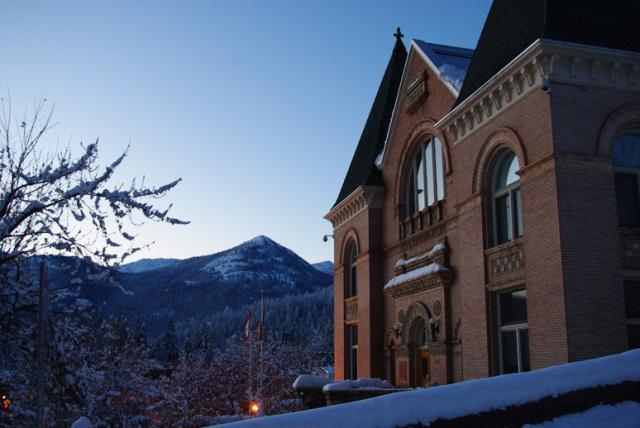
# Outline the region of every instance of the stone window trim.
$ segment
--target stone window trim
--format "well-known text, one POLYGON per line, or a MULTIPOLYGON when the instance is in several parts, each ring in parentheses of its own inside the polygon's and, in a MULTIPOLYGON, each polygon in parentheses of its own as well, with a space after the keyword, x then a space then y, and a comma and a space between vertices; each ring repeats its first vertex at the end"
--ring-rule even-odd
POLYGON ((446 195, 444 172, 444 159, 441 139, 437 135, 426 134, 416 146, 404 167, 402 193, 400 214, 403 219, 417 215, 444 200, 446 195))
MULTIPOLYGON (((411 167, 411 163, 416 152, 422 143, 428 138, 437 137, 440 142, 442 151, 443 173, 446 182, 446 177, 451 174, 450 157, 448 144, 444 134, 439 130, 434 127, 435 121, 428 118, 419 122, 406 137, 403 142, 398 165, 395 175, 394 206, 397 208, 395 213, 398 218, 402 217, 405 201, 405 188, 406 178, 411 167)), ((447 193, 445 188, 445 199, 447 193)))
POLYGON ((512 175, 511 169, 516 161, 519 165, 516 153, 507 148, 503 148, 496 151, 491 161, 490 176, 490 183, 487 183, 491 190, 490 202, 488 206, 491 216, 489 243, 491 247, 497 246, 515 240, 523 235, 521 195, 521 184, 519 170, 515 171, 516 178, 509 181, 508 176, 512 175), (499 183, 501 175, 505 175, 505 183, 499 183), (500 201, 505 202, 503 207, 500 201))
POLYGON ((345 264, 345 260, 347 260, 348 255, 351 245, 355 243, 356 247, 358 250, 358 257, 360 258, 363 253, 360 239, 356 229, 352 227, 347 231, 342 239, 340 247, 339 257, 336 258, 336 269, 342 267, 347 268, 349 264, 345 264))
POLYGON ((359 250, 356 242, 352 240, 348 243, 347 250, 345 254, 344 265, 344 294, 346 298, 356 297, 358 293, 357 268, 359 254, 359 250))
POLYGON ((515 153, 519 163, 521 171, 527 167, 528 163, 527 154, 521 139, 515 131, 509 128, 504 127, 496 130, 486 139, 482 146, 476 159, 473 176, 472 187, 470 194, 474 194, 488 190, 487 186, 491 184, 491 169, 496 153, 504 149, 508 149, 515 153))
POLYGON ((604 122, 601 128, 599 136, 596 145, 595 154, 603 157, 612 158, 613 147, 617 138, 626 133, 640 130, 640 104, 632 104, 620 108, 611 113, 604 122))
MULTIPOLYGON (((617 128, 610 143, 610 155, 614 179, 617 212, 618 228, 634 231, 640 230, 640 207, 637 206, 640 199, 640 168, 637 163, 636 158, 636 165, 626 163, 619 164, 620 159, 616 159, 615 153, 616 147, 621 147, 622 151, 626 147, 625 143, 631 142, 631 146, 636 146, 640 145, 640 122, 636 123, 630 122, 617 128), (635 214, 631 220, 628 218, 631 205, 628 205, 630 200, 636 200, 635 214), (629 185, 629 178, 632 184, 635 180, 635 195, 627 193, 630 189, 624 187, 629 185), (624 183, 619 189, 619 179, 624 183), (621 202, 627 200, 627 205, 621 202), (620 196, 625 196, 621 200, 620 196)), ((625 159, 629 159, 625 155, 625 159)))

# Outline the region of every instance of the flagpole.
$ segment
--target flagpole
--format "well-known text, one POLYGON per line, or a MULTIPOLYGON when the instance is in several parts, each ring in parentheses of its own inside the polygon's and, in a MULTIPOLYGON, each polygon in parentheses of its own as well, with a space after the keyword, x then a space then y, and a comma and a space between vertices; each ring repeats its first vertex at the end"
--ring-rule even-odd
POLYGON ((262 289, 261 304, 261 314, 260 323, 261 327, 260 332, 260 386, 260 397, 262 400, 263 376, 263 344, 265 339, 264 330, 264 292, 262 289))
POLYGON ((252 332, 250 327, 248 337, 250 353, 249 351, 249 397, 250 401, 253 400, 252 379, 252 332))
POLYGON ((36 362, 36 428, 43 428, 45 423, 44 407, 45 403, 44 394, 44 380, 45 348, 47 344, 48 323, 49 301, 49 288, 48 267, 46 259, 41 262, 40 269, 40 280, 38 310, 38 336, 36 362))

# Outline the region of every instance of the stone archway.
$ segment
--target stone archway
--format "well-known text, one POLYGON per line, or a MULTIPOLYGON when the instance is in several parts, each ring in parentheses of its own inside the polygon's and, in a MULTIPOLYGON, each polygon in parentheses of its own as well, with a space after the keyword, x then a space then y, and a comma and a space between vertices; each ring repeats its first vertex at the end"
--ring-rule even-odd
POLYGON ((424 387, 430 383, 431 373, 430 355, 429 346, 435 339, 430 322, 432 318, 431 312, 425 304, 421 302, 415 302, 409 308, 405 316, 405 320, 402 331, 401 340, 407 351, 407 359, 406 363, 408 367, 407 380, 410 386, 415 387, 424 387))
MULTIPOLYGON (((428 323, 432 316, 430 311, 424 303, 420 302, 414 302, 409 308, 404 316, 401 332, 401 343, 404 345, 409 345, 410 343, 412 322, 418 318, 422 318, 428 323)), ((432 329, 427 328, 427 341, 431 342, 435 340, 432 329)))

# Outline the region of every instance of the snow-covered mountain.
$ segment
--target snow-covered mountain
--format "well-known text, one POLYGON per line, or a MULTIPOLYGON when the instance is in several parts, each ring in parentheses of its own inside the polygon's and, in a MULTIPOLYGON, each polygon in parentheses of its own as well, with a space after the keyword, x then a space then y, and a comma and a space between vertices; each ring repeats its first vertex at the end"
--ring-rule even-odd
POLYGON ((153 259, 143 259, 133 262, 122 265, 118 267, 118 271, 129 273, 137 273, 149 271, 169 266, 175 264, 179 259, 159 258, 153 259))
POLYGON ((313 267, 320 271, 329 275, 333 276, 334 272, 333 273, 334 266, 333 262, 329 261, 322 261, 324 262, 320 262, 312 264, 313 267))
POLYGON ((263 293, 266 298, 275 298, 312 292, 332 284, 332 275, 317 269, 290 250, 265 236, 258 236, 235 247, 215 254, 180 260, 152 259, 114 272, 113 276, 126 292, 110 287, 100 280, 77 282, 80 286, 80 296, 89 300, 105 314, 121 313, 134 323, 145 322, 151 336, 161 333, 169 319, 179 322, 197 321, 227 308, 234 309, 258 301, 263 293))

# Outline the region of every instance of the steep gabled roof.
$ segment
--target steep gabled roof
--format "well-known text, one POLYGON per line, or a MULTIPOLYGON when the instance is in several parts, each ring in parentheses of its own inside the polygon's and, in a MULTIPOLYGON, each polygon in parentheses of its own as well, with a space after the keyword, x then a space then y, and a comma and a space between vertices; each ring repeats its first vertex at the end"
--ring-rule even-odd
POLYGON ((494 0, 477 44, 474 56, 454 107, 461 103, 487 81, 536 40, 542 38, 631 51, 640 52, 640 0, 494 0))
POLYGON ((384 184, 381 172, 374 164, 377 154, 382 150, 403 71, 407 55, 406 48, 398 36, 391 57, 387 66, 359 141, 338 197, 334 205, 335 206, 348 196, 361 185, 376 185, 380 186, 384 184))
MULTIPOLYGON (((473 56, 473 50, 464 48, 430 43, 415 39, 413 39, 411 45, 408 55, 407 64, 410 64, 414 55, 417 55, 423 59, 429 69, 441 80, 445 87, 449 89, 455 98, 457 97, 469 65, 473 56)), ((389 140, 394 132, 400 111, 401 99, 397 97, 394 106, 390 125, 389 125, 382 151, 382 156, 376 160, 378 168, 381 168, 385 161, 386 153, 388 152, 389 140)), ((411 83, 407 81, 409 69, 405 68, 400 84, 399 91, 405 91, 406 86, 411 83)))

